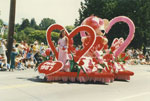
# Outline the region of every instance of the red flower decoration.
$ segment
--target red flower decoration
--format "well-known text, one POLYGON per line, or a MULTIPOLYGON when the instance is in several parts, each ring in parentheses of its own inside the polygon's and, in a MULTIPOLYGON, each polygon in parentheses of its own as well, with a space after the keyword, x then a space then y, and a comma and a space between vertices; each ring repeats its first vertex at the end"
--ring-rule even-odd
POLYGON ((86 58, 83 58, 80 60, 78 65, 80 66, 84 65, 84 64, 83 60, 86 58))
POLYGON ((93 65, 89 65, 91 66, 87 66, 92 70, 94 66, 93 65))
POLYGON ((108 49, 108 45, 106 45, 108 44, 104 45, 104 50, 107 49, 108 49))
POLYGON ((64 46, 62 49, 63 50, 65 50, 64 46))
POLYGON ((111 48, 111 52, 114 52, 115 48, 116 50, 115 46, 112 46, 111 48))
POLYGON ((50 60, 53 60, 53 57, 49 57, 50 60))
POLYGON ((121 53, 121 58, 125 57, 126 54, 125 53, 121 53))
POLYGON ((98 64, 99 63, 98 59, 94 58, 92 58, 93 62, 95 62, 95 64, 98 64))
POLYGON ((130 59, 129 55, 128 57, 127 55, 124 60, 125 61, 130 59))
POLYGON ((50 54, 51 50, 52 49, 48 48, 45 50, 45 53, 48 57, 50 54))
POLYGON ((113 60, 113 55, 111 54, 106 54, 103 58, 107 60, 105 61, 112 60, 113 60))

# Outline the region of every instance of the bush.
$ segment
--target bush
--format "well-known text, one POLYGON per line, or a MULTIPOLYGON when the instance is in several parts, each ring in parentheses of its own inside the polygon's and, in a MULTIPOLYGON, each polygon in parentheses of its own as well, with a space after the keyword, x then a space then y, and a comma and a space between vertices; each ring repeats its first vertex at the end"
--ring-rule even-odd
POLYGON ((42 42, 46 43, 46 31, 42 30, 36 30, 32 32, 28 35, 28 42, 31 43, 32 43, 36 40, 40 42, 42 42))
POLYGON ((59 33, 55 32, 52 32, 51 36, 53 41, 55 41, 55 43, 57 43, 59 38, 59 33))

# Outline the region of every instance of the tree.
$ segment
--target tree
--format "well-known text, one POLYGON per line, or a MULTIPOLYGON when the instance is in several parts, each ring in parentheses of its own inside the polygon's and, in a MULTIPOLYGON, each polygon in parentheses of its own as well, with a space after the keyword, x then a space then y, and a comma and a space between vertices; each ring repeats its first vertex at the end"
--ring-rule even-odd
POLYGON ((75 25, 76 27, 81 24, 78 22, 81 22, 77 19, 75 19, 74 27, 75 25))
POLYGON ((42 42, 46 43, 46 33, 45 35, 46 31, 40 30, 34 30, 36 31, 31 31, 33 32, 29 34, 28 37, 29 38, 28 42, 31 43, 32 43, 36 40, 40 41, 38 42, 42 42))
MULTIPOLYGON (((131 44, 130 43, 130 47, 139 48, 141 48, 143 44, 146 44, 146 42, 150 41, 150 36, 149 31, 150 33, 150 27, 146 27, 146 26, 150 26, 150 1, 148 0, 84 0, 84 2, 81 2, 81 7, 79 10, 79 15, 80 13, 79 19, 76 19, 75 24, 76 25, 80 25, 83 20, 93 14, 101 18, 106 18, 110 20, 115 17, 118 16, 126 16, 130 18, 134 22, 136 29, 135 36, 131 44)), ((112 41, 115 37, 123 37, 125 40, 128 34, 128 26, 124 23, 120 22, 122 23, 119 23, 115 24, 107 35, 108 40, 110 45, 112 41)))
POLYGON ((42 42, 46 43, 46 33, 45 35, 46 31, 40 30, 36 30, 32 28, 25 28, 25 29, 15 34, 14 33, 14 38, 15 38, 17 42, 22 42, 20 41, 25 40, 27 43, 32 44, 33 44, 34 41, 37 40, 40 42, 42 42))
POLYGON ((16 25, 15 23, 15 32, 19 32, 20 26, 21 25, 17 23, 16 25))
POLYGON ((40 29, 45 30, 51 25, 55 23, 56 23, 54 19, 47 18, 43 18, 40 24, 39 25, 40 29))
POLYGON ((18 42, 22 42, 20 41, 25 40, 27 43, 29 39, 28 37, 24 32, 23 30, 14 34, 14 39, 18 42))
POLYGON ((58 43, 58 41, 60 33, 56 32, 52 32, 51 37, 53 41, 54 39, 55 43, 58 43))
POLYGON ((67 26, 65 27, 69 33, 76 27, 73 26, 67 26))
POLYGON ((0 32, 1 34, 1 29, 3 26, 3 22, 0 18, 0 32))
POLYGON ((23 30, 22 31, 27 35, 28 35, 33 32, 35 31, 35 29, 30 27, 27 27, 23 30))
POLYGON ((0 18, 0 28, 3 24, 3 22, 0 18))
POLYGON ((35 19, 33 17, 30 22, 30 27, 35 28, 36 28, 37 25, 35 19))
POLYGON ((30 27, 30 23, 28 19, 23 19, 22 24, 21 24, 19 29, 20 31, 26 28, 26 27, 30 27))

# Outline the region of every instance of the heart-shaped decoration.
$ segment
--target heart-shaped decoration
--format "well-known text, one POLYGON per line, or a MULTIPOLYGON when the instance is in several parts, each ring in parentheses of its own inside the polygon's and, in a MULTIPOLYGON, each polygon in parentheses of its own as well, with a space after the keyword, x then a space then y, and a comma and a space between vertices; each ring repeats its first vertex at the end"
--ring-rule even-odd
POLYGON ((42 63, 38 66, 38 69, 39 73, 44 73, 46 75, 51 75, 60 71, 63 67, 64 66, 62 62, 60 61, 53 61, 49 60, 47 61, 46 61, 42 63))
MULTIPOLYGON (((87 56, 95 57, 95 53, 98 49, 99 52, 104 46, 103 41, 104 41, 102 36, 98 36, 97 35, 96 40, 93 46, 88 52, 86 55, 87 56)), ((90 37, 88 35, 84 40, 83 46, 85 47, 85 46, 89 44, 89 41, 88 41, 90 37)))
POLYGON ((117 39, 119 38, 115 38, 112 43, 111 47, 111 51, 113 48, 113 54, 116 50, 117 51, 118 48, 124 43, 124 39, 121 37, 122 38, 117 39))
POLYGON ((104 42, 104 38, 102 36, 98 36, 97 35, 96 40, 93 46, 90 50, 90 52, 94 54, 97 49, 99 51, 102 50, 104 46, 103 42, 104 44, 103 40, 104 42))
MULTIPOLYGON (((54 24, 50 26, 47 30, 47 36, 46 34, 47 41, 50 47, 55 55, 56 59, 58 59, 58 53, 55 47, 53 41, 52 43, 51 35, 52 31, 58 29, 56 30, 61 30, 65 28, 63 27, 62 26, 57 24, 54 24)), ((68 33, 65 34, 68 35, 68 33)))
POLYGON ((116 50, 114 54, 116 58, 119 54, 120 56, 120 53, 122 53, 130 43, 132 40, 134 36, 135 30, 135 26, 131 19, 127 18, 129 17, 121 16, 117 16, 119 17, 116 17, 110 21, 110 23, 108 27, 105 32, 108 33, 111 28, 115 23, 119 22, 123 22, 127 23, 127 24, 129 27, 129 35, 128 36, 122 45, 116 50))
POLYGON ((68 50, 72 51, 71 47, 70 46, 70 45, 72 42, 73 37, 78 34, 78 33, 82 31, 86 31, 89 35, 90 36, 89 43, 88 45, 79 51, 74 54, 74 58, 75 62, 78 62, 82 56, 86 54, 92 47, 94 44, 96 39, 96 35, 94 30, 92 30, 94 29, 90 27, 85 25, 84 26, 80 26, 76 27, 69 35, 68 33, 65 29, 65 28, 60 25, 56 24, 54 24, 50 26, 47 31, 47 39, 48 43, 52 50, 55 54, 55 55, 58 60, 58 52, 57 52, 55 47, 51 39, 51 33, 52 31, 58 29, 56 30, 60 30, 64 29, 66 33, 67 38, 68 36, 69 43, 69 47, 68 47, 69 49, 68 50))

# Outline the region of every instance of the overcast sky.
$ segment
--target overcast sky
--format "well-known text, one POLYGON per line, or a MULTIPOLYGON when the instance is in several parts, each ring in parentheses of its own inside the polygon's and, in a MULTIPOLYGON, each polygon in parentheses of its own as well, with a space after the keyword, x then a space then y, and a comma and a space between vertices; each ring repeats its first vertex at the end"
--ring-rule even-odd
MULTIPOLYGON (((42 19, 45 18, 51 18, 55 20, 56 22, 56 23, 60 24, 64 26, 69 25, 73 25, 75 21, 75 19, 79 17, 79 13, 78 11, 81 6, 80 7, 80 2, 85 0, 16 0, 16 23, 20 23, 22 22, 22 18, 29 18, 27 19, 35 18, 36 21, 38 25, 42 19)), ((10 4, 10 0, 0 0, 0 17, 4 22, 8 23, 9 17, 10 4)))

